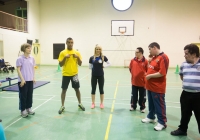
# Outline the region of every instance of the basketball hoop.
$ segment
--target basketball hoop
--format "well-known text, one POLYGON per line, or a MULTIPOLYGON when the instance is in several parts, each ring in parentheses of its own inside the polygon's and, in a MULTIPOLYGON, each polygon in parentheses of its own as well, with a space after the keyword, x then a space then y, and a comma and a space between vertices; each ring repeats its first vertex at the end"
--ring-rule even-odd
POLYGON ((119 31, 120 35, 120 37, 124 37, 125 33, 125 31, 119 31))
POLYGON ((120 34, 123 35, 124 35, 125 32, 124 31, 120 31, 120 34))

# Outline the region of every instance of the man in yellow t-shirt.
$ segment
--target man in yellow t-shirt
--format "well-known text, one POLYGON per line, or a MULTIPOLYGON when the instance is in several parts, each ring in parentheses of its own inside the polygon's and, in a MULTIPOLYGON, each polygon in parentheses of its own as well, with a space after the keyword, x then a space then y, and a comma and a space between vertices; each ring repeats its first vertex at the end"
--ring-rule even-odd
POLYGON ((62 105, 59 111, 57 112, 60 114, 64 111, 65 107, 64 106, 65 98, 67 89, 70 82, 70 80, 72 84, 72 88, 75 90, 78 101, 79 102, 78 107, 84 111, 85 111, 85 109, 83 105, 81 103, 81 96, 79 88, 80 88, 80 85, 78 77, 78 65, 81 66, 82 62, 82 58, 79 52, 73 49, 73 43, 74 43, 72 38, 67 38, 66 42, 67 48, 61 52, 60 52, 58 60, 61 67, 63 67, 62 74, 63 75, 62 82, 62 86, 61 101, 62 105))

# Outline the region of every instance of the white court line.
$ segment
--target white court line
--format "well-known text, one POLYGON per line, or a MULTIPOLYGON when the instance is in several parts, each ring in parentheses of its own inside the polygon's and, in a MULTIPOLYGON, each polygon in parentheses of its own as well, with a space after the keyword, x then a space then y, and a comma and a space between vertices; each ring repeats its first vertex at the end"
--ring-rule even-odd
MULTIPOLYGON (((7 99, 11 98, 15 99, 19 99, 19 97, 0 97, 3 98, 7 98, 7 99)), ((46 100, 48 99, 43 99, 39 98, 41 99, 35 98, 32 99, 37 100, 46 100)))
MULTIPOLYGON (((56 95, 51 95, 47 94, 49 95, 36 94, 33 93, 33 95, 40 96, 54 96, 56 95)), ((14 95, 18 95, 18 92, 17 94, 15 93, 6 93, 9 94, 14 95)))
MULTIPOLYGON (((130 104, 122 103, 116 103, 115 101, 115 104, 120 105, 130 106, 130 104)), ((179 108, 181 107, 171 106, 166 106, 166 108, 179 108)), ((81 102, 91 104, 91 101, 83 101, 81 102)), ((68 102, 79 102, 77 101, 65 100, 68 102)), ((52 99, 54 100, 50 100, 53 101, 60 102, 60 100, 52 99)), ((112 104, 112 102, 108 103, 109 102, 104 102, 104 104, 112 104)), ((95 102, 98 103, 100 104, 100 102, 95 102)), ((148 106, 147 104, 146 106, 148 106)))
MULTIPOLYGON (((33 111, 35 110, 44 104, 53 99, 52 98, 54 98, 55 96, 51 97, 50 99, 46 100, 45 102, 33 109, 33 111)), ((11 125, 15 124, 17 122, 23 118, 21 117, 12 123, 10 125, 6 126, 4 130, 5 130, 10 127, 11 125)), ((81 78, 80 80, 84 78, 89 75, 89 73, 84 76, 84 77, 81 78)), ((56 74, 52 74, 51 76, 56 74)), ((49 77, 50 75, 45 77, 49 77)), ((42 78, 39 78, 42 79, 42 78)), ((57 73, 56 73, 57 74, 57 73)))
MULTIPOLYGON (((115 101, 115 104, 121 105, 125 105, 130 106, 130 104, 126 103, 116 103, 115 101)), ((181 107, 171 106, 167 106, 165 107, 174 108, 179 108, 181 107)), ((52 99, 51 101, 53 101, 60 102, 61 100, 52 99)), ((81 101, 84 103, 89 103, 90 105, 91 101, 81 101)), ((79 102, 77 101, 65 100, 68 102, 79 102)), ((47 100, 45 99, 40 99, 34 98, 34 100, 47 100)), ((108 103, 109 102, 104 102, 104 104, 112 104, 112 102, 108 103)), ((10 98, 18 98, 16 97, 7 97, 10 98)), ((100 102, 95 102, 98 103, 100 104, 100 102)), ((113 98, 112 100, 114 100, 113 98)), ((146 106, 148 106, 147 104, 146 106)), ((3 97, 2 96, 2 98, 3 98, 3 97)), ((104 100, 105 100, 105 99, 104 98, 104 100)))
MULTIPOLYGON (((104 98, 104 100, 111 100, 124 101, 130 101, 130 99, 120 99, 108 98, 104 98)), ((180 102, 164 101, 167 103, 181 104, 180 103, 180 102)), ((35 94, 33 95, 44 96, 58 96, 56 95, 45 95, 35 94)), ((16 97, 10 97, 0 96, 0 98, 18 98, 16 97)), ((66 98, 78 98, 75 96, 66 96, 66 98)), ((91 97, 80 97, 83 99, 91 99, 91 97)), ((38 98, 34 98, 32 99, 36 99, 38 98)), ((14 95, 15 95, 15 94, 14 93, 14 95)), ((17 93, 17 95, 18 95, 18 94, 17 93)), ((148 100, 147 101, 148 103, 148 100)))
POLYGON ((91 73, 89 71, 89 73, 79 79, 80 80, 84 79, 86 77, 91 73))
POLYGON ((52 97, 40 105, 33 109, 33 112, 35 110, 44 104, 49 101, 53 98, 56 96, 54 96, 52 97))
MULTIPOLYGON (((33 109, 33 111, 40 107, 41 106, 49 101, 53 98, 56 96, 54 96, 52 97, 44 102, 45 103, 40 104, 40 105, 33 109)), ((5 130, 9 127, 17 122, 23 118, 21 117, 6 127, 5 127, 4 131, 5 130)))

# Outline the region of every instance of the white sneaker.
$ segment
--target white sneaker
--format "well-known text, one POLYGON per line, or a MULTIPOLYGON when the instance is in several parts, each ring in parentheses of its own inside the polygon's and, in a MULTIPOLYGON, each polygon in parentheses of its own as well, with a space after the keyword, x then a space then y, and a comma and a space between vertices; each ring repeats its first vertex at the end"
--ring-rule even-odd
POLYGON ((139 111, 142 113, 145 113, 145 109, 139 111))
POLYGON ((25 110, 21 112, 21 116, 24 118, 28 116, 28 112, 25 110))
POLYGON ((141 120, 143 123, 155 123, 155 120, 153 119, 146 118, 141 120))
POLYGON ((35 113, 35 112, 31 110, 31 108, 30 108, 28 109, 27 110, 28 114, 30 115, 34 115, 35 113))
POLYGON ((160 131, 166 128, 167 127, 159 123, 154 127, 154 130, 159 131, 160 131))
POLYGON ((136 109, 135 110, 132 106, 130 109, 130 111, 135 111, 136 109))

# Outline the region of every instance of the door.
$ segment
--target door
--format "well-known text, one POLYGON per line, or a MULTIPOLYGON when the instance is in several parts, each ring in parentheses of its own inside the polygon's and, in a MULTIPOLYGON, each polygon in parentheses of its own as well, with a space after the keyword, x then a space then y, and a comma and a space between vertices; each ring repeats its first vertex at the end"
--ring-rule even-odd
POLYGON ((40 57, 41 53, 40 49, 41 51, 40 44, 36 43, 33 43, 32 46, 32 56, 34 57, 36 64, 36 65, 40 65, 41 55, 40 57))
POLYGON ((197 45, 199 48, 200 50, 200 43, 191 43, 197 45))

